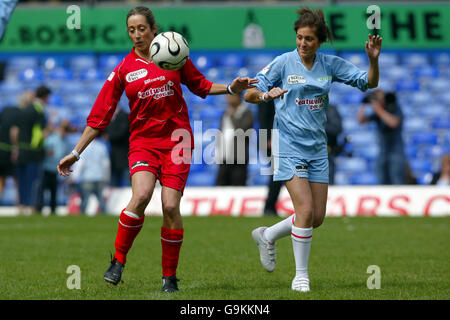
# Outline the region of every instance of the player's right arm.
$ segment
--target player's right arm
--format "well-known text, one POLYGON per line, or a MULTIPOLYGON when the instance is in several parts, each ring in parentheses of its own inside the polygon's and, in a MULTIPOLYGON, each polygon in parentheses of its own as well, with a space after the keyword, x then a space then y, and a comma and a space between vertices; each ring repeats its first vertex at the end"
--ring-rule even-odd
POLYGON ((75 147, 73 151, 61 159, 57 167, 58 173, 63 176, 68 176, 73 171, 71 167, 77 160, 78 162, 78 157, 75 155, 76 153, 81 154, 85 149, 99 134, 101 130, 87 126, 84 130, 82 135, 75 147))

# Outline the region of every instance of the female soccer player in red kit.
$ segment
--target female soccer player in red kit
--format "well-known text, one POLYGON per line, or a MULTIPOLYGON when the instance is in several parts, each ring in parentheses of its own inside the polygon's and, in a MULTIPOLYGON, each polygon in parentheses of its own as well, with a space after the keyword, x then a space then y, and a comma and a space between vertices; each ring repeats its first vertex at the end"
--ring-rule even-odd
POLYGON ((151 198, 157 178, 162 186, 161 195, 162 199, 163 221, 161 230, 163 287, 164 292, 178 291, 176 273, 180 249, 183 239, 183 226, 180 211, 180 202, 189 172, 190 163, 173 161, 172 153, 190 159, 190 155, 183 154, 183 149, 175 149, 180 141, 171 138, 174 130, 183 129, 188 133, 193 148, 193 137, 186 104, 183 98, 181 84, 186 85, 192 93, 204 98, 208 95, 229 94, 239 93, 246 89, 253 87, 257 80, 248 78, 235 78, 229 86, 210 82, 200 73, 189 58, 181 69, 174 71, 164 71, 152 63, 149 53, 149 47, 157 32, 157 25, 151 10, 145 7, 136 7, 128 13, 126 21, 129 36, 134 45, 132 50, 111 73, 100 92, 87 119, 87 125, 74 150, 59 162, 58 169, 60 175, 67 176, 72 171, 71 166, 79 159, 80 155, 93 139, 108 126, 114 113, 116 106, 124 90, 129 100, 130 146, 128 155, 132 190, 131 199, 120 215, 117 235, 115 241, 115 255, 104 277, 106 281, 115 284, 119 283, 126 261, 126 256, 143 225, 145 216, 144 212, 151 198))

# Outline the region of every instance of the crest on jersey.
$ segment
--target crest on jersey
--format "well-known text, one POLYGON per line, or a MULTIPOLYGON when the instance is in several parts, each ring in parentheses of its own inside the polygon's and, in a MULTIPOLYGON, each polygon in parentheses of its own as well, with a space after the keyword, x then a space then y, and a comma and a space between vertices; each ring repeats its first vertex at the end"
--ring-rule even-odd
POLYGON ((132 82, 139 79, 144 77, 147 76, 148 73, 147 69, 143 69, 145 68, 135 71, 131 72, 126 75, 126 78, 127 82, 132 82))
POLYGON ((287 80, 288 84, 303 84, 307 82, 306 78, 304 76, 298 75, 292 74, 294 75, 288 75, 287 80))

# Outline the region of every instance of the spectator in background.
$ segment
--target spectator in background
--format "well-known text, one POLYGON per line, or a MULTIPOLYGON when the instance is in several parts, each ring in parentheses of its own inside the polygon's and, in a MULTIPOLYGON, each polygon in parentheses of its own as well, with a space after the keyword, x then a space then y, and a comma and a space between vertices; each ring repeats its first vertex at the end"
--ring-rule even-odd
MULTIPOLYGON (((275 112, 275 108, 273 100, 265 102, 258 103, 258 114, 260 125, 260 129, 266 130, 267 134, 267 156, 272 158, 272 150, 271 135, 272 131, 275 112)), ((264 208, 264 215, 271 216, 277 216, 276 204, 282 187, 285 181, 273 181, 273 175, 269 176, 268 191, 264 208)))
POLYGON ((441 168, 440 172, 434 174, 432 179, 431 181, 431 185, 446 186, 450 186, 450 154, 447 154, 442 157, 441 164, 441 168))
POLYGON ((17 159, 18 167, 18 176, 19 198, 20 202, 19 207, 19 215, 25 212, 34 213, 42 176, 42 162, 44 158, 44 140, 48 133, 52 129, 46 127, 47 123, 44 112, 44 108, 48 101, 51 93, 50 89, 45 86, 40 86, 35 92, 35 96, 33 102, 29 105, 21 109, 18 124, 18 143, 19 147, 18 152, 13 155, 13 160, 17 159))
MULTIPOLYGON (((34 93, 30 91, 26 91, 19 95, 18 102, 18 106, 11 106, 3 109, 0 114, 0 198, 2 197, 7 177, 13 177, 16 188, 18 187, 17 178, 17 170, 16 165, 18 153, 18 147, 19 143, 18 136, 19 131, 18 126, 20 110, 32 103, 34 93)), ((19 204, 19 198, 17 195, 16 203, 19 204)))
POLYGON ((402 132, 403 114, 400 107, 397 103, 395 93, 386 93, 381 90, 376 90, 363 99, 363 104, 358 112, 357 117, 359 123, 365 123, 371 121, 376 121, 380 149, 376 164, 376 171, 378 183, 384 185, 391 185, 389 184, 400 185, 406 183, 406 158, 404 152, 404 144, 402 136, 402 132), (366 114, 366 105, 370 105, 373 111, 370 115, 366 114))
POLYGON ((68 132, 73 132, 69 120, 63 120, 59 125, 45 140, 44 144, 45 156, 43 164, 43 176, 41 186, 39 190, 38 199, 36 210, 41 213, 44 203, 44 194, 45 190, 50 190, 50 207, 51 213, 56 214, 57 198, 58 177, 57 166, 59 161, 68 151, 68 147, 66 137, 68 132))
POLYGON ((247 178, 247 167, 249 159, 249 137, 245 135, 245 131, 253 127, 253 114, 246 104, 242 100, 242 94, 227 95, 226 99, 228 104, 228 107, 221 119, 220 129, 222 133, 222 139, 219 144, 218 156, 223 158, 219 159, 220 163, 216 183, 217 186, 245 186, 247 178), (245 147, 244 151, 239 147, 245 147))
POLYGON ((86 149, 84 150, 83 155, 77 163, 72 177, 74 181, 78 181, 80 185, 81 196, 82 200, 81 207, 81 212, 85 214, 90 196, 91 194, 95 195, 98 201, 100 213, 106 213, 106 205, 103 196, 103 190, 106 184, 108 184, 110 180, 110 160, 108 151, 106 146, 105 139, 99 138, 92 141, 86 149))
POLYGON ((327 121, 325 129, 327 136, 328 162, 329 160, 329 185, 334 185, 335 167, 335 158, 340 152, 340 146, 338 142, 338 137, 342 132, 342 118, 340 114, 335 106, 329 103, 326 115, 327 117, 327 121))
POLYGON ((114 187, 126 186, 130 186, 128 157, 129 145, 129 125, 128 114, 121 108, 117 108, 110 124, 105 131, 110 144, 111 181, 110 185, 114 187))

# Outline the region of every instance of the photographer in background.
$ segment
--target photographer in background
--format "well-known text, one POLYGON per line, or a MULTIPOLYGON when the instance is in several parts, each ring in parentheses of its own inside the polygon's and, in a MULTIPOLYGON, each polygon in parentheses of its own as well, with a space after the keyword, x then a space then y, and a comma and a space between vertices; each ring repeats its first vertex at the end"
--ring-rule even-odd
POLYGON ((406 184, 406 158, 404 152, 404 144, 402 136, 402 132, 403 114, 397 102, 395 93, 386 93, 381 90, 376 90, 364 98, 362 106, 358 112, 357 117, 359 123, 365 123, 371 121, 376 121, 380 151, 376 163, 376 173, 379 184, 386 185, 394 184, 395 185, 406 184), (369 116, 366 112, 367 106, 370 106, 373 112, 369 116))

